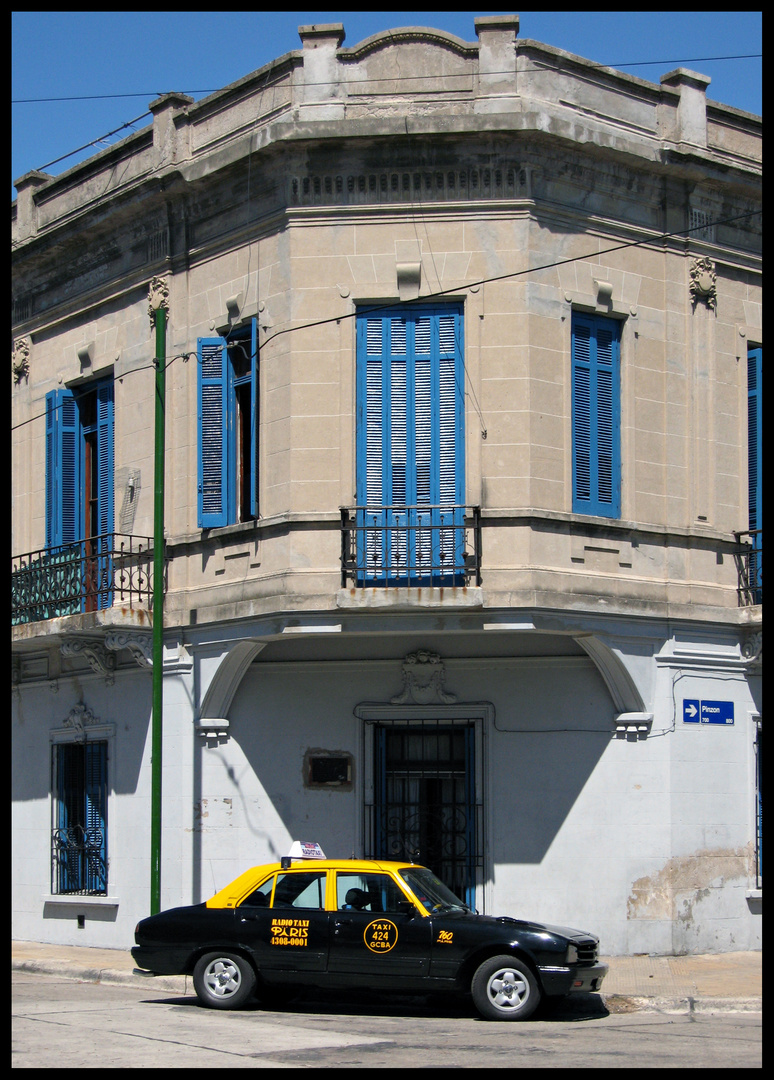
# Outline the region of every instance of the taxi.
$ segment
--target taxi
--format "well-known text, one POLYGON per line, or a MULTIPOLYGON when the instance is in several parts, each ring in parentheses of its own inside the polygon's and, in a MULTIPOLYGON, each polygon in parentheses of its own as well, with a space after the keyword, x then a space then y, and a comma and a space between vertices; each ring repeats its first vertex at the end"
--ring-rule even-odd
POLYGON ((482 1017, 493 1020, 522 1020, 531 1016, 544 997, 599 990, 609 967, 598 961, 598 938, 588 933, 505 916, 495 917, 473 913, 426 867, 403 861, 327 859, 318 844, 294 842, 290 854, 278 863, 252 867, 204 903, 172 909, 139 921, 135 930, 134 962, 144 975, 191 975, 196 993, 203 1005, 218 1009, 237 1009, 255 995, 270 1005, 306 988, 358 988, 415 993, 469 993, 482 1017))

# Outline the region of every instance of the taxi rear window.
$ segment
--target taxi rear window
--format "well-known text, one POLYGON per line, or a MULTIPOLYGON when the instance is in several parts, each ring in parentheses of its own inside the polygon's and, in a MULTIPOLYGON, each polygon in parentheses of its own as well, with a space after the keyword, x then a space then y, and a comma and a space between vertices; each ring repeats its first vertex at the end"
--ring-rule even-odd
POLYGON ((240 906, 255 907, 266 907, 303 910, 325 910, 326 871, 287 871, 273 875, 259 886, 242 901, 240 906))

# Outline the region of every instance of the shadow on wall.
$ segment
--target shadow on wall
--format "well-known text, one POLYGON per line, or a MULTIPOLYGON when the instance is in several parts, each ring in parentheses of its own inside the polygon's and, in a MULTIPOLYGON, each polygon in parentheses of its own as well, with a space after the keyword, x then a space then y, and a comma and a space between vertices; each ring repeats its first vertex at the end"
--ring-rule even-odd
MULTIPOLYGON (((228 741, 203 750, 198 831, 198 861, 232 859, 235 873, 251 864, 280 859, 293 839, 317 840, 331 858, 359 854, 358 827, 363 815, 364 794, 373 784, 374 761, 363 759, 363 724, 352 712, 360 702, 388 702, 401 690, 401 660, 375 660, 373 664, 267 663, 268 648, 248 671, 231 705, 228 741), (353 756, 354 783, 327 790, 305 784, 304 758, 311 746, 353 756), (246 863, 242 853, 252 849, 246 863)), ((588 656, 576 655, 521 658, 479 668, 475 661, 454 663, 445 680, 456 697, 455 717, 461 703, 489 701, 494 705, 494 720, 485 723, 483 750, 489 773, 480 780, 487 807, 498 862, 540 864, 611 741, 614 707, 604 682, 588 656)), ((211 872, 202 871, 204 894, 209 895, 211 872)), ((426 712, 418 705, 411 715, 420 722, 426 712)))

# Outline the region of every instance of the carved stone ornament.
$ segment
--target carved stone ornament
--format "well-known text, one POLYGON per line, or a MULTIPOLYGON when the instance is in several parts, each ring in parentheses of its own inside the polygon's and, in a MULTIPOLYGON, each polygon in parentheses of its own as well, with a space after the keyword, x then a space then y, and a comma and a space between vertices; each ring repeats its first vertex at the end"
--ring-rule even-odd
POLYGON ((406 656, 402 666, 404 685, 402 693, 390 699, 393 705, 410 703, 425 704, 451 704, 457 701, 456 695, 446 692, 444 687, 445 675, 445 666, 440 656, 426 650, 419 650, 406 656))
POLYGON ((704 300, 711 309, 716 307, 716 275, 715 266, 711 259, 705 257, 694 259, 691 264, 690 275, 690 290, 694 305, 700 300, 704 300))
POLYGON ((156 312, 160 309, 164 309, 167 320, 169 317, 169 288, 167 280, 164 278, 154 277, 150 283, 148 294, 148 299, 149 305, 148 312, 151 326, 151 330, 155 329, 156 322, 155 320, 156 312))
POLYGON ((108 685, 112 685, 115 678, 115 671, 117 658, 115 652, 109 651, 101 640, 73 637, 64 639, 61 644, 60 649, 63 656, 84 656, 94 672, 105 677, 108 685))
POLYGON ((744 660, 749 663, 756 662, 762 660, 762 631, 752 634, 746 638, 741 647, 741 653, 744 660))
POLYGON ((15 384, 19 384, 23 379, 27 380, 29 372, 29 359, 31 348, 31 342, 29 338, 21 338, 15 340, 13 344, 12 363, 12 369, 15 384))
POLYGON ((64 727, 73 729, 80 737, 85 737, 85 730, 87 727, 98 723, 98 719, 88 707, 83 702, 79 702, 72 709, 64 721, 64 727))
POLYGON ((121 630, 108 632, 105 637, 105 645, 107 649, 116 652, 126 648, 141 668, 147 669, 152 667, 152 635, 145 633, 121 630))

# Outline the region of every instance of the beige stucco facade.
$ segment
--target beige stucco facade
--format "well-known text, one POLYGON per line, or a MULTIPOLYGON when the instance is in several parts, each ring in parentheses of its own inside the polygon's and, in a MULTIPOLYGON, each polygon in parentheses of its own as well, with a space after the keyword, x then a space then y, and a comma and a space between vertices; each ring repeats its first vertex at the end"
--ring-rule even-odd
MULTIPOLYGON (((756 947, 753 752, 763 609, 739 600, 739 538, 748 528, 747 349, 761 345, 761 119, 707 99, 707 77, 680 68, 648 83, 518 35, 518 18, 478 18, 472 44, 429 29, 405 28, 347 46, 341 26, 300 27, 301 47, 199 102, 171 94, 152 102, 153 124, 56 178, 35 172, 19 179, 13 212, 14 304, 12 527, 14 555, 46 547, 46 394, 112 374, 115 394, 114 532, 153 536, 154 342, 147 301, 150 282, 160 277, 168 286, 165 513, 168 571, 164 621, 169 664, 167 733, 182 746, 169 843, 183 869, 171 871, 168 901, 181 902, 199 887, 207 824, 189 808, 224 792, 206 792, 208 746, 249 764, 229 732, 263 663, 275 698, 289 708, 279 665, 297 663, 299 728, 311 727, 317 663, 339 665, 338 685, 358 684, 346 716, 370 695, 362 664, 392 664, 373 701, 394 697, 402 656, 423 645, 460 666, 458 701, 499 700, 496 711, 479 710, 480 792, 490 847, 476 885, 488 908, 504 905, 514 877, 534 901, 548 889, 555 918, 575 920, 562 876, 577 859, 577 837, 605 829, 616 772, 601 748, 584 795, 582 824, 555 825, 568 862, 519 855, 493 808, 507 780, 494 732, 518 689, 525 656, 540 658, 548 683, 594 685, 584 716, 601 718, 614 747, 647 753, 661 731, 681 736, 675 678, 707 680, 689 696, 725 697, 724 678, 734 683, 737 779, 723 843, 698 838, 684 816, 644 812, 662 840, 622 869, 616 854, 604 863, 610 898, 584 904, 589 921, 615 921, 614 951, 756 947), (481 580, 449 588, 370 588, 342 579, 341 508, 357 504, 357 314, 368 305, 461 303, 464 328, 465 502, 480 509, 481 580), (197 339, 232 333, 255 320, 259 348, 258 517, 207 530, 197 519, 197 339), (620 515, 604 518, 572 509, 572 313, 608 316, 620 329, 620 515), (736 935, 683 934, 675 895, 643 916, 642 884, 679 858, 707 867, 708 851, 733 862, 738 911, 712 877, 694 883, 720 897, 710 919, 734 923, 736 935), (551 657, 565 652, 568 662, 552 675, 551 657), (644 937, 625 927, 646 918, 644 937), (186 848, 189 825, 202 847, 186 848)), ((21 747, 29 736, 27 695, 47 703, 35 722, 58 730, 72 703, 127 681, 148 680, 149 612, 117 603, 106 610, 17 624, 12 631, 21 747)), ((367 775, 370 744, 340 725, 330 701, 330 667, 324 678, 327 723, 367 775)), ((356 783, 327 843, 359 841, 363 792, 356 783)), ((22 937, 39 924, 34 892, 46 851, 21 884, 22 937)), ((322 730, 287 749, 271 708, 261 722, 285 755, 328 744, 322 730)), ((143 907, 140 892, 123 908, 103 939, 116 944, 143 907)), ((697 769, 711 787, 729 762, 722 745, 697 769)), ((142 841, 122 838, 111 851, 142 867, 142 841)), ((33 786, 39 832, 46 833, 50 793, 33 786)), ((297 789, 295 764, 283 782, 254 777, 255 790, 297 789)), ((531 675, 527 695, 540 712, 540 688, 531 675)), ((661 791, 670 766, 655 749, 661 791)), ((132 727, 130 703, 110 706, 132 727)))

